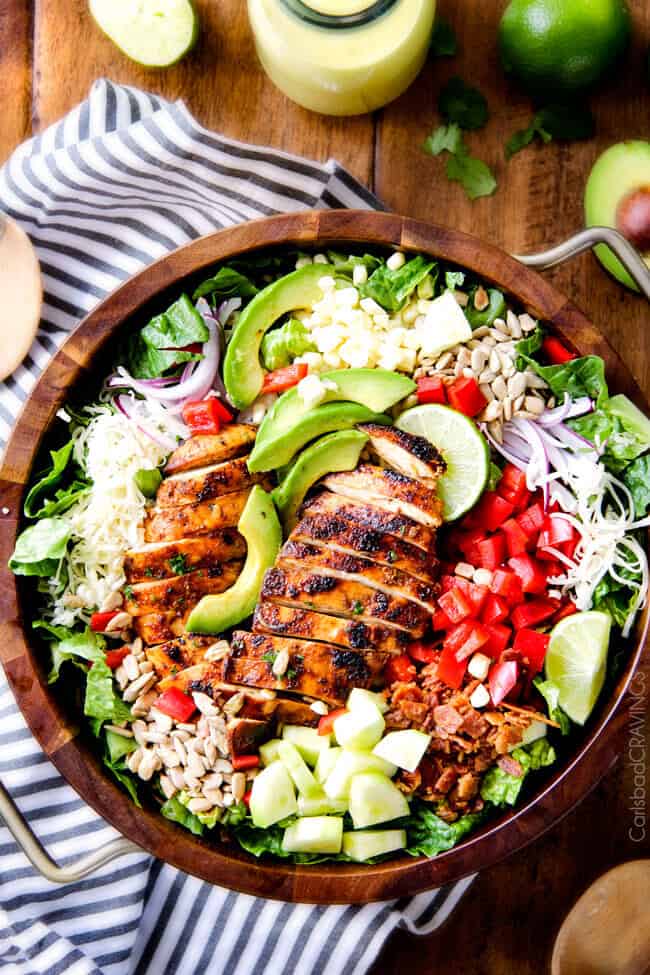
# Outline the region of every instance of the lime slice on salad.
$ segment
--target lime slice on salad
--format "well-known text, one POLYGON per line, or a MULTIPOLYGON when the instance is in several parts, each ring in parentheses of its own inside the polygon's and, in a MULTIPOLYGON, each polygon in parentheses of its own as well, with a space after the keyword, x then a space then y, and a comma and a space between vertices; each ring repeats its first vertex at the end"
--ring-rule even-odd
POLYGON ((559 703, 568 716, 577 724, 583 725, 592 711, 604 683, 611 625, 611 618, 606 612, 588 611, 574 614, 558 622, 552 631, 545 662, 546 677, 556 684, 559 690, 559 703))
POLYGON ((444 517, 446 521, 455 520, 471 508, 481 496, 488 479, 490 458, 488 443, 471 419, 449 407, 435 404, 427 404, 414 407, 401 414, 395 425, 406 432, 423 437, 439 449, 447 463, 447 471, 438 483, 438 493, 444 504, 444 517))
POLYGON ((198 18, 190 0, 90 0, 90 11, 99 26, 125 55, 145 67, 167 67, 177 62, 189 52, 198 37, 198 18))

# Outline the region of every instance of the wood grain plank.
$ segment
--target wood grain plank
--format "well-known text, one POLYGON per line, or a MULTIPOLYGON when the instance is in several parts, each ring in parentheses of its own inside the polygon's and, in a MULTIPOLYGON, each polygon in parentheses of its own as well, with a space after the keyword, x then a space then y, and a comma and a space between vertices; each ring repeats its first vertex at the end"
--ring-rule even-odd
POLYGON ((372 175, 373 123, 371 116, 347 120, 325 118, 303 110, 284 97, 266 77, 257 60, 243 0, 195 0, 201 23, 201 33, 197 47, 185 60, 165 71, 144 69, 128 59, 102 33, 89 14, 87 0, 37 0, 35 59, 37 81, 33 97, 38 129, 52 123, 87 95, 93 81, 101 76, 159 93, 170 99, 183 98, 201 123, 230 137, 263 145, 271 145, 316 159, 339 158, 363 183, 369 183, 372 175), (83 40, 83 57, 79 57, 78 45, 69 39, 83 40))
POLYGON ((0 0, 0 89, 4 93, 0 131, 0 161, 4 161, 16 145, 30 135, 31 119, 31 38, 32 26, 31 3, 26 0, 0 0))

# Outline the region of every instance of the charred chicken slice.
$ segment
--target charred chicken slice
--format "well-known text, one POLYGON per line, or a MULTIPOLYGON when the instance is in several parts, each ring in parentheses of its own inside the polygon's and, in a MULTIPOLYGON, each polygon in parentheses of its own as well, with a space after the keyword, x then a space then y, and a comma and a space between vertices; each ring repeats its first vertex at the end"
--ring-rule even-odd
POLYGON ((249 452, 255 440, 257 429, 254 425, 244 424, 228 424, 216 435, 195 435, 176 448, 170 456, 165 469, 165 474, 174 474, 221 463, 249 452))
POLYGON ((360 583, 336 578, 327 572, 321 573, 280 564, 266 572, 262 588, 262 598, 288 606, 310 609, 337 616, 343 616, 358 622, 392 624, 409 632, 414 639, 423 636, 430 617, 428 612, 409 600, 372 589, 360 583))
POLYGON ((133 623, 137 635, 142 639, 144 643, 153 645, 161 644, 186 634, 185 624, 192 607, 188 607, 180 616, 176 611, 152 613, 135 617, 133 623))
POLYGON ((359 429, 369 437, 371 448, 381 461, 394 470, 408 477, 421 480, 433 487, 440 476, 445 473, 446 465, 441 453, 425 438, 402 431, 392 425, 384 427, 378 424, 369 423, 360 425, 359 429))
POLYGON ((379 565, 367 558, 331 550, 319 544, 308 544, 290 539, 282 546, 279 565, 292 565, 298 568, 304 567, 312 572, 325 573, 335 578, 362 584, 383 593, 412 601, 424 610, 432 614, 435 612, 435 599, 437 588, 390 566, 379 565))
POLYGON ((240 573, 242 564, 239 560, 227 563, 217 564, 208 569, 201 569, 188 574, 167 579, 140 583, 127 587, 125 609, 134 617, 141 616, 154 612, 165 612, 169 610, 176 610, 182 612, 189 606, 193 606, 204 594, 221 593, 233 585, 240 573))
POLYGON ((162 508, 154 507, 150 512, 144 527, 146 542, 171 541, 183 539, 189 536, 205 534, 223 529, 236 527, 250 491, 245 490, 210 501, 194 503, 172 508, 162 508))
POLYGON ((326 546, 330 549, 338 552, 365 557, 380 565, 385 565, 407 573, 427 583, 433 582, 437 576, 438 560, 432 555, 413 545, 385 532, 380 532, 352 522, 336 515, 307 515, 298 524, 291 534, 291 539, 307 543, 313 543, 326 546))
POLYGON ((372 651, 361 653, 317 643, 238 631, 233 635, 231 655, 224 659, 223 675, 225 680, 280 690, 288 690, 335 704, 343 703, 352 687, 371 687, 379 680, 388 655, 372 651), (286 656, 286 668, 282 674, 274 672, 281 654, 286 656))
POLYGON ((394 513, 400 514, 430 528, 436 528, 442 524, 442 502, 438 499, 430 486, 398 472, 368 464, 361 464, 355 471, 330 474, 324 478, 324 484, 330 491, 356 502, 368 503, 394 513))
POLYGON ((201 569, 209 569, 216 564, 244 558, 246 554, 246 544, 242 536, 234 529, 227 529, 213 534, 169 542, 165 541, 147 544, 126 553, 124 566, 127 582, 132 584, 154 579, 161 579, 201 569))
POLYGON ((392 653, 402 653, 410 635, 396 628, 357 621, 277 604, 262 599, 257 606, 253 622, 253 631, 328 643, 356 650, 376 649, 392 653))
POLYGON ((403 515, 388 511, 371 503, 366 499, 362 502, 350 500, 325 490, 302 506, 302 516, 317 516, 334 517, 344 520, 353 526, 393 536, 420 549, 427 555, 435 551, 435 531, 403 515))
POLYGON ((205 653, 215 642, 214 637, 184 636, 158 645, 145 647, 145 656, 161 679, 203 662, 205 653))
POLYGON ((178 506, 207 501, 249 488, 263 479, 263 475, 249 473, 247 465, 247 456, 236 459, 174 475, 164 479, 157 492, 156 503, 158 508, 178 506))

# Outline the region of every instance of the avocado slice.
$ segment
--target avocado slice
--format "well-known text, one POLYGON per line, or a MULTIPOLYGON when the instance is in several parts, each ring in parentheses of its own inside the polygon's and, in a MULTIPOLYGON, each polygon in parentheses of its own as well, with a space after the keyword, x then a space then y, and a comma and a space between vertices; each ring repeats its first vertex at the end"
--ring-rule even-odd
POLYGON ((307 308, 323 297, 318 282, 325 272, 323 265, 308 265, 273 282, 257 294, 241 313, 227 347, 224 363, 224 380, 229 399, 237 408, 242 409, 254 401, 262 387, 264 374, 260 361, 260 347, 264 335, 280 317, 295 309, 307 308))
MULTIPOLYGON (((415 382, 403 374, 377 368, 351 368, 335 370, 321 374, 319 378, 333 384, 333 388, 326 391, 321 404, 342 401, 360 404, 377 413, 382 413, 416 390, 415 382)), ((279 397, 260 425, 255 445, 276 441, 291 430, 312 408, 306 405, 297 387, 293 387, 279 397)))
MULTIPOLYGON (((650 142, 639 140, 631 140, 610 146, 597 160, 588 179, 585 192, 585 213, 587 226, 606 226, 619 230, 638 250, 650 268, 650 142)), ((638 288, 619 260, 606 245, 598 245, 595 249, 596 255, 605 268, 625 285, 634 290, 638 288)))
POLYGON ((259 485, 255 485, 251 491, 238 523, 238 529, 247 542, 247 556, 242 572, 233 586, 221 594, 204 596, 191 613, 187 623, 188 633, 218 634, 238 624, 254 611, 261 588, 264 574, 273 564, 282 543, 282 531, 272 499, 259 485))
POLYGON ((271 494, 279 511, 287 535, 295 525, 297 512, 309 488, 318 480, 325 475, 332 472, 353 470, 357 465, 361 451, 368 440, 366 435, 356 430, 344 430, 321 437, 303 451, 277 488, 271 494))
POLYGON ((277 437, 268 437, 261 442, 257 441, 248 461, 249 471, 254 472, 274 470, 288 463, 301 448, 314 439, 327 433, 348 429, 365 422, 391 424, 391 419, 388 415, 374 413, 366 407, 352 402, 334 402, 315 407, 305 414, 299 416, 296 422, 289 428, 280 432, 277 437))

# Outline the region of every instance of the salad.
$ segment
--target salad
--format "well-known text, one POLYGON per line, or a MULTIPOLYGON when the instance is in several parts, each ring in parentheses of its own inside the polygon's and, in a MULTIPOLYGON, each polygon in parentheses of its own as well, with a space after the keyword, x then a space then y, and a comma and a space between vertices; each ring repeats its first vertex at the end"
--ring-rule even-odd
POLYGON ((276 251, 230 261, 159 314, 130 331, 93 402, 71 403, 59 412, 54 445, 24 500, 25 523, 9 565, 33 584, 33 626, 47 645, 49 679, 73 700, 106 766, 136 803, 156 804, 163 816, 194 832, 262 854, 309 864, 326 859, 366 862, 401 852, 430 857, 449 849, 490 816, 520 802, 538 770, 556 763, 607 691, 649 590, 644 531, 650 524, 650 422, 626 396, 610 394, 601 358, 580 357, 494 287, 424 255, 276 251))

